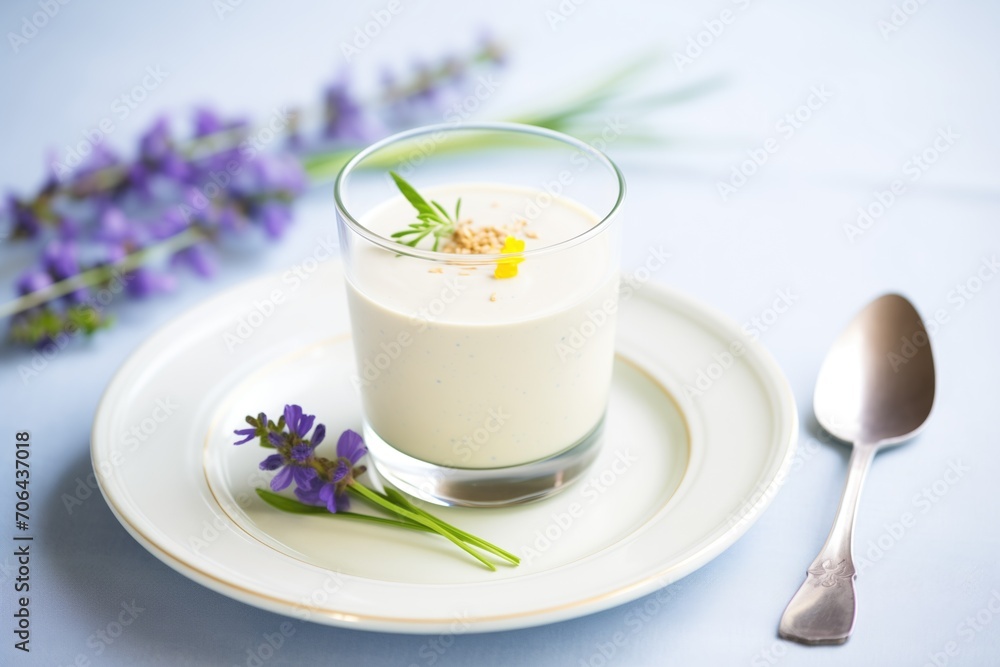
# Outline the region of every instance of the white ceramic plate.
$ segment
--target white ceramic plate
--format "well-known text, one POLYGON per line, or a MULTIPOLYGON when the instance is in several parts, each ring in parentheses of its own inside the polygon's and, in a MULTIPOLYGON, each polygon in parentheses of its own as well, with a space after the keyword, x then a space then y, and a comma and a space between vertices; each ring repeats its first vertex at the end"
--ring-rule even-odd
POLYGON ((261 411, 277 414, 285 403, 298 402, 336 434, 345 428, 360 429, 359 402, 349 378, 354 367, 340 266, 333 264, 301 279, 274 275, 246 283, 190 311, 161 330, 136 351, 112 380, 99 406, 92 435, 92 458, 105 499, 126 529, 150 552, 194 581, 247 604, 317 622, 371 630, 423 633, 512 629, 563 620, 622 604, 666 586, 710 561, 739 538, 773 498, 793 453, 797 419, 793 397, 779 368, 761 347, 746 339, 735 325, 683 296, 649 284, 621 303, 618 350, 604 449, 586 479, 538 503, 503 509, 438 508, 444 518, 523 556, 522 566, 489 572, 439 537, 321 516, 300 517, 279 512, 261 502, 252 491, 268 481, 256 468, 264 450, 252 445, 233 447, 232 429, 243 427, 243 416, 261 411), (734 342, 744 346, 741 354, 730 354, 734 342))

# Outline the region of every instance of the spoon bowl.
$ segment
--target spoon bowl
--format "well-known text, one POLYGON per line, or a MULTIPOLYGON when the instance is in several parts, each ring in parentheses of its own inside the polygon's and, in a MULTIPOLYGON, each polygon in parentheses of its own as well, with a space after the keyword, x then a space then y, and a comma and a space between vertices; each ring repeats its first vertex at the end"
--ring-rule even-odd
POLYGON ((908 300, 896 294, 889 294, 874 300, 860 312, 838 338, 821 366, 814 395, 814 411, 821 426, 832 435, 853 445, 847 479, 835 521, 826 542, 809 568, 806 579, 789 603, 779 624, 779 637, 806 644, 815 645, 844 643, 852 633, 856 614, 855 570, 852 553, 853 533, 862 484, 874 455, 880 448, 905 442, 921 430, 931 413, 935 394, 935 369, 928 335, 919 314, 908 300))
POLYGON ((821 367, 814 395, 814 411, 821 427, 840 440, 884 446, 903 442, 911 438, 922 428, 931 412, 935 393, 935 369, 928 336, 918 313, 909 301, 900 295, 888 294, 873 301, 858 314, 833 345, 821 367))

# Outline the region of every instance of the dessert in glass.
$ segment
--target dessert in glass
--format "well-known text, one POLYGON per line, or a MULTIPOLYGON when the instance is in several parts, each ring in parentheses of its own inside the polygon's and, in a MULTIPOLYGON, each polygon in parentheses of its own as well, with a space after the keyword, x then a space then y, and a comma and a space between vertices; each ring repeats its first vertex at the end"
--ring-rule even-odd
POLYGON ((625 187, 621 172, 603 153, 571 137, 535 127, 501 123, 431 126, 399 134, 370 146, 348 162, 336 181, 335 197, 357 369, 354 381, 361 395, 364 435, 378 473, 403 491, 438 504, 497 506, 528 501, 554 493, 579 477, 598 454, 611 383, 619 277, 619 238, 625 187))

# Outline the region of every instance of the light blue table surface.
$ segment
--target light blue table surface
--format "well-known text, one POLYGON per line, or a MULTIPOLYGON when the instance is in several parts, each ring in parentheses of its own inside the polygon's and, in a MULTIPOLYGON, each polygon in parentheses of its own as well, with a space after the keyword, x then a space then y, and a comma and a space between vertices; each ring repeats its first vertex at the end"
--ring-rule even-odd
MULTIPOLYGON (((281 244, 230 254, 213 282, 186 281, 174 295, 121 307, 116 328, 60 352, 35 375, 21 376, 33 353, 5 348, 0 351, 0 510, 1 663, 43 665, 713 665, 1000 665, 1000 444, 996 419, 1000 406, 1000 274, 1000 49, 996 41, 1000 4, 985 1, 796 3, 788 0, 658 4, 575 0, 496 3, 401 1, 397 15, 349 64, 358 83, 376 81, 381 67, 468 50, 485 26, 510 46, 510 63, 496 74, 497 89, 478 117, 497 118, 558 102, 616 64, 653 52, 663 58, 645 86, 673 87, 724 74, 727 83, 717 92, 642 120, 621 114, 628 128, 650 128, 675 140, 661 149, 608 148, 627 175, 630 188, 624 266, 636 267, 654 245, 671 253, 670 263, 653 280, 682 290, 743 323, 762 317, 781 292, 793 302, 760 336, 791 381, 803 426, 793 472, 767 512, 733 548, 677 584, 663 605, 647 599, 575 620, 519 631, 443 638, 369 633, 294 622, 294 634, 262 662, 251 654, 287 620, 209 591, 168 568, 131 539, 96 492, 70 511, 64 501, 90 473, 89 432, 102 391, 131 351, 166 322, 227 286, 295 264, 334 223, 329 191, 312 193, 297 207, 294 227, 281 244), (860 611, 855 635, 844 647, 805 648, 776 639, 776 621, 830 527, 846 468, 846 450, 818 442, 811 423, 811 396, 819 364, 838 331, 868 299, 888 291, 902 291, 935 323, 932 336, 939 381, 934 417, 917 442, 879 456, 869 474, 857 530, 860 611), (14 651, 13 436, 26 428, 32 433, 31 653, 14 651), (716 185, 772 137, 777 148, 747 182, 723 202, 716 185), (847 228, 898 179, 906 186, 884 213, 856 235, 847 228), (646 604, 654 611, 636 633, 626 619, 646 604), (913 156, 928 152, 935 162, 914 172, 913 156), (786 114, 804 117, 790 132, 786 114), (134 617, 117 637, 116 621, 134 617)), ((321 84, 346 67, 341 45, 388 3, 227 2, 103 3, 16 0, 0 9, 2 104, 0 183, 24 193, 38 185, 46 151, 74 143, 153 68, 164 74, 144 102, 115 124, 109 142, 124 149, 160 111, 182 113, 198 102, 261 119, 284 102, 316 101, 321 84), (35 34, 24 21, 45 23, 35 34)), ((6 248, 1 252, 4 296, 29 258, 6 248)))

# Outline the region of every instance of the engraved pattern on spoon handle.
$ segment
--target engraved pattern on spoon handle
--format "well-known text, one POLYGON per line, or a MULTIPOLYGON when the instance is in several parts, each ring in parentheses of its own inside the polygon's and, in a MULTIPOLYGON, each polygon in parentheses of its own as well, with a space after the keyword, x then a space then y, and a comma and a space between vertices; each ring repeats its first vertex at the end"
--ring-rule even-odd
POLYGON ((871 462, 877 450, 877 446, 858 443, 853 449, 849 464, 847 478, 837 514, 826 542, 807 571, 806 580, 792 598, 785 610, 779 626, 779 635, 783 638, 807 644, 841 644, 847 641, 853 629, 856 612, 856 599, 854 582, 856 574, 852 553, 853 533, 862 485, 871 462))

